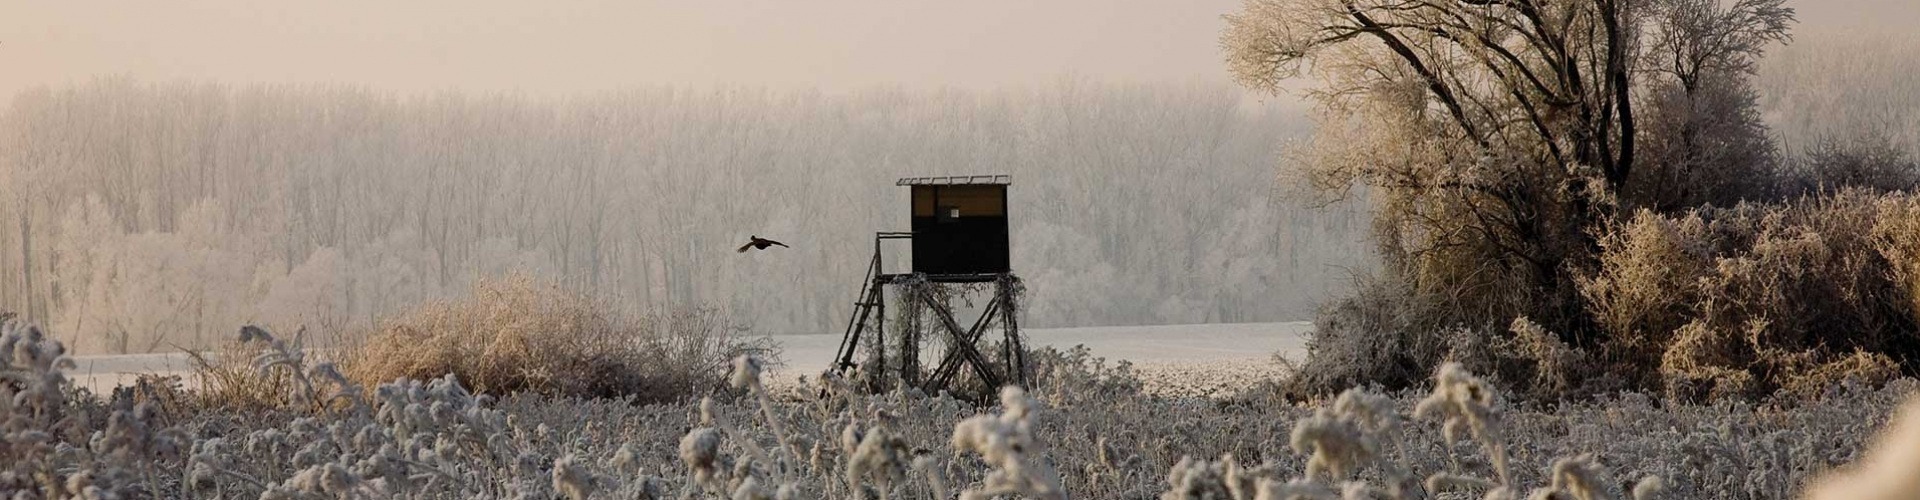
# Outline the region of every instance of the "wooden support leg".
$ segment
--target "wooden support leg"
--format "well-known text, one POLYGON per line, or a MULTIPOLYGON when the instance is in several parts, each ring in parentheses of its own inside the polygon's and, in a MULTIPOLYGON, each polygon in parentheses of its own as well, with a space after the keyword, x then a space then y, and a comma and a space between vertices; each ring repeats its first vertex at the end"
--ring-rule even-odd
MULTIPOLYGON (((960 367, 967 359, 962 351, 955 349, 950 349, 935 373, 929 388, 933 389, 937 386, 944 386, 958 371, 960 367)), ((979 339, 984 337, 988 324, 998 306, 998 302, 990 302, 988 308, 968 331, 967 338, 967 345, 977 345, 979 339)))
POLYGON ((994 373, 985 357, 979 353, 968 332, 962 330, 950 311, 945 305, 933 300, 929 297, 924 297, 929 306, 941 322, 951 339, 951 348, 966 358, 966 363, 972 367, 976 374, 991 387, 998 387, 1002 383, 1000 377, 994 373))
POLYGON ((913 294, 906 294, 902 301, 901 310, 906 316, 901 334, 901 349, 900 374, 902 386, 918 386, 920 375, 919 359, 921 335, 921 308, 913 294))
POLYGON ((1008 372, 1014 383, 1026 388, 1030 382, 1027 371, 1024 342, 1017 321, 1017 306, 1014 302, 1015 298, 1012 278, 1004 278, 998 283, 996 302, 1000 306, 999 311, 1002 316, 1001 324, 1005 337, 1003 345, 1007 348, 1006 361, 1009 365, 1008 372))

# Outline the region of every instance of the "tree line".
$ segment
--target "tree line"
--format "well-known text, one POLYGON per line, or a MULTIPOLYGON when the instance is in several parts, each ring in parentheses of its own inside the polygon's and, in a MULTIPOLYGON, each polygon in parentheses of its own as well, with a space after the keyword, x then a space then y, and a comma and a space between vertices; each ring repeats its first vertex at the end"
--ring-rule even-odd
POLYGON ((1276 202, 1273 166, 1286 143, 1312 127, 1298 112, 1254 99, 1227 85, 1114 85, 1079 82, 992 91, 873 90, 840 94, 746 88, 651 88, 560 98, 452 93, 402 95, 349 86, 160 83, 107 79, 69 87, 35 89, 18 95, 0 118, 0 249, 0 307, 51 323, 85 349, 134 352, 203 344, 246 322, 337 330, 365 326, 408 305, 466 290, 474 278, 513 272, 536 274, 632 307, 709 306, 761 332, 824 332, 841 327, 871 253, 871 232, 906 228, 907 194, 892 181, 915 175, 1011 173, 1014 267, 1028 282, 1028 326, 1268 321, 1304 318, 1320 296, 1347 283, 1351 267, 1363 265, 1364 215, 1355 205, 1305 206, 1276 202), (782 239, 795 248, 741 255, 730 251, 751 233, 782 239))

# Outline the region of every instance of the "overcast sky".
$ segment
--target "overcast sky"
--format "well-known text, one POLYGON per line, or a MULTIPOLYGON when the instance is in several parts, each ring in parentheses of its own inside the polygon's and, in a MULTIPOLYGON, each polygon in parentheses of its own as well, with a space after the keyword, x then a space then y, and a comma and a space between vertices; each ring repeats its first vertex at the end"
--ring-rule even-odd
MULTIPOLYGON (((1240 0, 349 0, 279 1, 238 0, 7 0, 0 10, 0 100, 30 85, 82 82, 99 76, 122 75, 145 80, 191 79, 230 82, 348 83, 404 91, 448 89, 565 93, 655 84, 708 85, 718 83, 834 91, 878 85, 975 88, 1042 83, 1067 78, 1129 82, 1225 80, 1216 40, 1222 14, 1235 10, 1240 0)), ((1803 30, 1831 31, 1907 29, 1920 20, 1920 0, 1790 0, 1802 12, 1803 30)))

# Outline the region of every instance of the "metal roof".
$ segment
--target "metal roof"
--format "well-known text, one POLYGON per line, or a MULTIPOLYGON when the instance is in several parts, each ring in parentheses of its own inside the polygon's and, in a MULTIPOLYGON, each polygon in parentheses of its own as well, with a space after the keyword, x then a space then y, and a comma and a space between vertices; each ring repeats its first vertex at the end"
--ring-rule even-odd
POLYGON ((911 177, 898 179, 896 186, 947 185, 1011 185, 1011 176, 1004 174, 996 174, 994 175, 950 176, 924 177, 911 177))

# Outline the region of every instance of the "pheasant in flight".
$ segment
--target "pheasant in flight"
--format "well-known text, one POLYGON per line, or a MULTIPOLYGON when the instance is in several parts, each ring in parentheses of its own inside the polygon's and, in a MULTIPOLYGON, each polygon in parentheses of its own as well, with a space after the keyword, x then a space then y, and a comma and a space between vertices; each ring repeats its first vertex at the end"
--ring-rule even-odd
POLYGON ((750 241, 737 249, 737 252, 744 253, 751 249, 756 250, 765 250, 772 246, 778 246, 786 248, 792 248, 785 244, 774 240, 761 238, 756 235, 750 237, 750 241))

